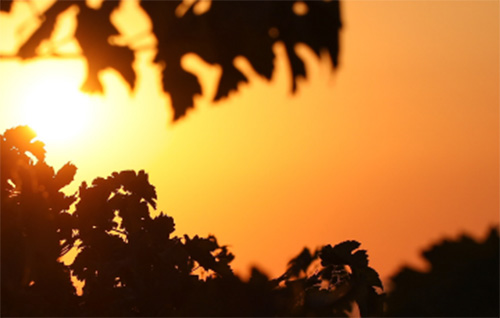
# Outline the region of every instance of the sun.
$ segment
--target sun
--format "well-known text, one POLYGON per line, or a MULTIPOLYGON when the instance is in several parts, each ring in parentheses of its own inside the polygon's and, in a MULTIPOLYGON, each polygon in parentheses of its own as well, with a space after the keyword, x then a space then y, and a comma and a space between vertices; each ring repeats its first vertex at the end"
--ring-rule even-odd
POLYGON ((92 98, 79 90, 79 86, 73 81, 60 74, 46 76, 42 79, 31 84, 26 90, 19 100, 24 122, 32 128, 37 133, 38 139, 46 143, 66 143, 74 140, 84 134, 86 130, 90 128, 91 120, 90 112, 91 108, 92 98))

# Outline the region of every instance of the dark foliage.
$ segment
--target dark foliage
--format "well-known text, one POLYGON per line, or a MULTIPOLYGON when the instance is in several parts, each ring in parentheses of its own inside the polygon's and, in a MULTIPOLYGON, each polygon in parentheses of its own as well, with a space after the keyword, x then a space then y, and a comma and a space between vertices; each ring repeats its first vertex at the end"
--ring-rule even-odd
POLYGON ((352 310, 351 305, 356 303, 362 316, 381 316, 383 312, 384 295, 377 292, 377 287, 381 291, 383 287, 378 274, 375 270, 368 266, 368 257, 365 250, 358 250, 360 243, 355 241, 346 241, 334 246, 326 245, 312 254, 306 247, 296 258, 290 260, 288 269, 276 282, 284 281, 287 288, 299 293, 294 295, 295 299, 299 298, 301 306, 292 307, 291 311, 294 315, 303 316, 313 316, 317 315, 328 316, 341 316, 352 310), (307 275, 312 267, 316 269, 312 275, 307 275))
POLYGON ((12 7, 13 0, 4 0, 0 1, 0 11, 9 12, 11 9, 11 5, 12 7))
POLYGON ((278 279, 272 280, 255 268, 248 282, 233 274, 230 264, 234 257, 214 236, 204 237, 174 236, 174 219, 162 213, 153 213, 156 207, 156 192, 145 172, 123 171, 104 178, 97 178, 89 185, 83 183, 76 195, 66 196, 60 190, 72 181, 76 168, 68 163, 56 173, 44 160, 43 142, 33 141, 35 134, 26 126, 8 130, 1 136, 1 249, 2 253, 1 316, 325 316, 345 316, 355 302, 364 316, 381 315, 382 297, 375 290, 382 287, 377 273, 369 267, 366 251, 358 250, 359 242, 349 241, 333 246, 328 245, 312 253, 307 249, 290 261, 288 270, 278 279), (66 267, 59 258, 73 248, 79 251, 73 262, 66 267), (84 283, 83 294, 78 297, 70 279, 71 274, 84 283), (75 206, 74 212, 68 213, 73 202, 75 206))
MULTIPOLYGON (((166 1, 142 0, 141 5, 151 19, 153 26, 153 32, 158 40, 157 53, 154 61, 163 65, 162 78, 163 90, 170 94, 175 120, 185 115, 186 111, 193 107, 193 96, 202 92, 197 76, 181 68, 181 58, 188 53, 195 53, 209 63, 221 65, 222 73, 214 100, 218 100, 228 95, 230 91, 237 89, 239 83, 249 81, 232 63, 237 56, 243 56, 247 58, 257 73, 268 79, 272 76, 274 54, 272 50, 273 44, 279 41, 285 45, 292 74, 291 83, 292 91, 296 91, 296 81, 299 76, 306 76, 304 64, 296 54, 294 48, 297 43, 306 43, 318 56, 322 50, 329 53, 335 67, 338 61, 338 34, 340 25, 339 1, 212 1, 209 11, 196 15, 193 4, 182 16, 176 10, 182 1, 166 1), (304 12, 294 11, 294 6, 298 3, 304 6, 304 12)), ((21 47, 17 55, 24 59, 36 57, 36 49, 43 40, 49 39, 58 16, 72 6, 77 6, 79 10, 77 28, 74 35, 80 46, 87 61, 87 78, 81 89, 88 92, 102 92, 103 88, 98 78, 98 73, 107 68, 112 68, 119 72, 133 90, 136 76, 132 66, 135 54, 130 42, 128 46, 118 46, 109 41, 110 36, 119 34, 110 21, 110 15, 121 2, 114 0, 106 0, 99 9, 93 9, 86 6, 85 1, 66 1, 58 1, 43 14, 43 21, 38 29, 21 47)), ((2 10, 10 11, 10 2, 2 1, 2 10)))
POLYGON ((78 23, 74 35, 80 46, 83 55, 87 61, 87 76, 86 80, 82 86, 82 90, 89 92, 103 92, 103 88, 98 78, 98 73, 107 68, 112 68, 119 72, 133 90, 135 81, 135 73, 132 67, 132 63, 134 60, 134 53, 130 48, 113 45, 109 42, 109 37, 118 34, 118 30, 113 25, 110 21, 110 15, 114 9, 118 7, 120 1, 105 1, 99 10, 95 10, 86 6, 84 1, 58 1, 44 13, 44 19, 40 26, 20 48, 17 55, 23 59, 33 58, 37 56, 36 51, 37 48, 43 40, 49 39, 55 27, 56 21, 59 15, 73 6, 78 6, 79 11, 78 16, 78 23))
POLYGON ((460 239, 455 241, 446 240, 433 246, 422 254, 431 266, 430 272, 422 272, 406 267, 392 278, 394 287, 388 298, 388 315, 396 317, 499 317, 500 298, 499 291, 499 234, 497 229, 492 229, 487 239, 483 242, 478 242, 465 235, 460 239))
POLYGON ((67 211, 76 198, 72 196, 66 196, 59 190, 72 181, 76 168, 69 163, 56 172, 44 162, 45 152, 43 143, 39 141, 31 142, 35 135, 28 127, 18 127, 6 131, 4 135, 0 135, 1 149, 1 296, 1 316, 61 316, 72 315, 78 303, 70 279, 70 271, 58 261, 59 257, 65 254, 73 243, 71 228, 71 216, 67 211))

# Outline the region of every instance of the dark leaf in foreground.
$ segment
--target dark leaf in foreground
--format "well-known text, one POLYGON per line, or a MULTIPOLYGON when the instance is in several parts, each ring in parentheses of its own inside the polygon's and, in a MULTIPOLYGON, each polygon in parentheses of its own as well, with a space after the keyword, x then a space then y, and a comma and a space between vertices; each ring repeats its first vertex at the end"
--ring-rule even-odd
POLYGON ((1 1, 0 2, 0 11, 9 12, 11 9, 13 2, 13 0, 3 0, 1 1))
POLYGON ((98 77, 99 72, 107 68, 112 68, 120 73, 131 89, 134 89, 136 76, 132 66, 134 59, 134 52, 127 47, 122 47, 110 44, 110 37, 119 33, 110 20, 110 13, 119 5, 120 1, 105 1, 99 10, 90 9, 81 3, 78 18, 78 25, 75 34, 77 40, 87 61, 87 78, 82 87, 83 90, 89 92, 102 92, 103 89, 98 77))
MULTIPOLYGON (((241 56, 247 59, 257 73, 267 79, 271 78, 274 68, 274 58, 273 45, 278 42, 283 43, 287 53, 292 76, 290 85, 292 93, 296 91, 298 78, 306 75, 304 64, 295 52, 296 44, 305 43, 318 55, 322 52, 329 53, 334 67, 338 64, 340 17, 339 1, 212 1, 209 10, 199 15, 194 9, 200 1, 196 0, 183 14, 179 14, 179 6, 183 1, 145 1, 139 3, 152 20, 152 30, 158 41, 154 62, 163 66, 161 83, 163 90, 170 95, 171 105, 174 111, 173 119, 177 120, 186 114, 187 110, 194 107, 193 97, 202 92, 198 77, 181 67, 181 60, 187 53, 194 53, 209 63, 220 65, 222 70, 214 98, 215 102, 229 95, 231 91, 236 91, 240 83, 248 82, 247 78, 234 64, 235 58, 241 56), (297 10, 297 6, 302 6, 302 10, 297 10)), ((119 46, 109 41, 111 37, 119 33, 110 20, 110 15, 120 5, 119 1, 106 0, 98 9, 89 8, 84 1, 58 1, 44 13, 41 25, 20 48, 17 55, 24 59, 36 57, 36 50, 43 40, 49 40, 54 29, 57 18, 69 8, 73 6, 78 8, 77 27, 74 35, 80 46, 87 63, 87 77, 81 88, 85 91, 103 93, 103 86, 99 79, 99 73, 108 68, 116 70, 133 90, 135 85, 136 75, 132 66, 135 57, 134 52, 129 46, 119 46)), ((7 2, 5 10, 11 7, 7 2)))
POLYGON ((218 100, 228 95, 232 90, 236 90, 239 83, 249 81, 234 65, 234 59, 239 56, 246 57, 257 73, 270 80, 274 67, 273 63, 274 55, 272 48, 273 44, 280 41, 285 44, 292 73, 292 91, 295 91, 297 78, 306 75, 303 62, 297 56, 294 49, 297 43, 307 43, 318 56, 323 49, 330 54, 334 67, 338 61, 338 33, 340 25, 339 3, 335 1, 318 1, 301 3, 307 7, 305 14, 298 14, 294 12, 295 1, 213 1, 209 11, 200 15, 194 13, 194 5, 180 18, 173 13, 178 3, 170 1, 142 1, 141 5, 152 19, 154 32, 158 38, 159 44, 156 60, 167 64, 163 72, 163 85, 165 91, 170 93, 174 110, 174 119, 178 119, 185 114, 187 109, 193 107, 193 96, 200 93, 199 82, 179 66, 183 55, 189 52, 194 52, 209 63, 221 65, 222 73, 214 100, 218 100), (179 83, 172 82, 171 78, 179 78, 179 83))

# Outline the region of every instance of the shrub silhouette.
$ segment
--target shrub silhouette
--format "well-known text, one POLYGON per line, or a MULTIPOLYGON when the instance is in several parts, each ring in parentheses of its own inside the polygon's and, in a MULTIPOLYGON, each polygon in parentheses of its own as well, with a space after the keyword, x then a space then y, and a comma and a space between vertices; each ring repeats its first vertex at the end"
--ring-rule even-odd
MULTIPOLYGON (((287 53, 292 74, 291 83, 291 91, 296 91, 296 79, 306 75, 304 64, 296 54, 294 46, 298 43, 305 43, 319 56, 321 51, 329 52, 334 68, 338 63, 340 16, 339 1, 211 1, 209 10, 200 14, 195 9, 200 0, 194 1, 183 13, 179 8, 188 4, 179 1, 155 1, 143 0, 139 4, 152 21, 152 31, 158 42, 154 62, 163 66, 162 75, 162 89, 170 94, 175 121, 185 115, 186 111, 193 107, 193 96, 202 92, 197 76, 181 67, 181 58, 188 53, 194 53, 210 64, 222 67, 222 73, 214 99, 215 101, 227 96, 230 91, 237 89, 239 83, 248 81, 245 75, 233 65, 235 57, 241 56, 246 57, 257 73, 270 80, 274 67, 273 63, 274 55, 272 47, 277 41, 283 43, 287 53), (305 10, 294 9, 299 3, 305 10)), ((23 59, 29 59, 37 56, 36 48, 45 40, 49 41, 59 16, 71 7, 78 9, 77 24, 74 36, 80 46, 82 55, 87 60, 87 77, 82 86, 83 91, 100 93, 104 90, 97 75, 104 69, 111 68, 119 72, 132 90, 135 86, 136 74, 132 67, 135 52, 141 49, 134 41, 141 40, 140 32, 128 39, 126 45, 119 45, 110 40, 111 36, 119 35, 119 31, 110 20, 110 16, 116 8, 120 6, 121 1, 105 0, 98 9, 88 7, 85 1, 71 1, 65 0, 56 2, 38 17, 41 22, 39 27, 19 48, 17 56, 23 59)), ((12 1, 3 1, 0 10, 7 12, 11 10, 12 1)), ((57 55, 57 43, 52 43, 55 49, 52 53, 57 55)))
POLYGON ((89 185, 82 183, 76 195, 67 196, 60 190, 72 181, 77 168, 69 163, 56 172, 45 163, 45 152, 41 141, 33 141, 35 134, 26 125, 8 130, 0 136, 2 165, 1 238, 2 259, 1 316, 321 316, 325 315, 344 316, 357 303, 363 316, 381 315, 383 296, 376 291, 383 287, 376 271, 369 267, 366 251, 359 250, 360 242, 348 241, 333 246, 327 245, 313 252, 305 249, 295 258, 290 261, 287 271, 277 279, 270 279, 254 267, 249 281, 244 281, 232 272, 230 263, 234 257, 214 236, 204 237, 174 236, 174 219, 162 213, 152 218, 152 213, 156 208, 156 193, 145 172, 123 171, 104 178, 97 178, 89 185), (73 247, 79 251, 73 262, 67 266, 60 262, 60 256, 65 255, 73 247), (71 282, 71 273, 84 283, 82 296, 78 296, 71 282), (68 213, 73 202, 75 206, 74 212, 68 213))
POLYGON ((387 315, 395 317, 498 317, 500 304, 499 295, 499 234, 497 229, 493 228, 484 242, 478 242, 465 235, 456 241, 446 240, 434 245, 428 250, 423 252, 423 256, 431 264, 430 272, 422 272, 406 267, 404 268, 392 278, 394 286, 392 291, 388 296, 388 308, 387 315))

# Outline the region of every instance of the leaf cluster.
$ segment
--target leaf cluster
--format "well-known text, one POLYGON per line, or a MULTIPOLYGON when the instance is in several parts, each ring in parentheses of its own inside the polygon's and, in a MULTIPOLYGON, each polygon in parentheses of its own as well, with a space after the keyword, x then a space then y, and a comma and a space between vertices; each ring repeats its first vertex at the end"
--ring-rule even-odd
MULTIPOLYGON (((274 67, 273 45, 278 42, 283 43, 287 51, 291 73, 291 90, 295 93, 298 78, 306 75, 304 64, 294 51, 297 43, 306 43, 318 56, 323 50, 330 55, 333 67, 338 64, 340 18, 339 1, 212 1, 209 10, 200 14, 194 9, 200 0, 196 0, 184 13, 180 14, 179 7, 184 4, 180 1, 141 1, 140 5, 152 21, 152 31, 157 39, 155 62, 162 66, 162 89, 170 95, 175 121, 185 115, 187 110, 193 107, 193 97, 201 92, 201 86, 197 76, 183 68, 181 64, 182 57, 189 53, 195 53, 209 64, 221 66, 222 74, 218 82, 214 101, 224 98, 232 91, 237 90, 238 85, 249 80, 233 63, 236 57, 243 56, 248 60, 257 73, 270 80, 274 67), (304 8, 302 13, 293 8, 300 3, 304 8)), ((60 0, 43 13, 40 26, 19 49, 17 56, 23 59, 29 59, 37 56, 36 49, 44 41, 50 39, 58 17, 71 8, 78 8, 77 26, 73 36, 80 45, 82 56, 87 60, 87 77, 82 86, 83 91, 101 93, 103 88, 98 76, 100 72, 108 68, 117 70, 133 91, 137 75, 132 67, 137 49, 132 42, 122 45, 114 44, 110 39, 120 33, 110 20, 110 16, 121 2, 113 0, 105 0, 99 8, 89 8, 84 1, 60 0)), ((1 11, 9 11, 12 3, 2 1, 1 11)))
POLYGON ((291 260, 287 270, 282 276, 275 280, 277 284, 283 284, 295 292, 300 291, 295 295, 296 301, 292 310, 297 316, 309 316, 319 313, 326 316, 344 316, 353 311, 354 303, 358 306, 361 316, 381 316, 383 311, 384 294, 379 293, 383 290, 382 283, 377 272, 368 265, 368 257, 365 250, 359 250, 360 243, 356 241, 345 241, 334 246, 328 245, 322 247, 313 252, 306 248, 296 257, 291 260))

